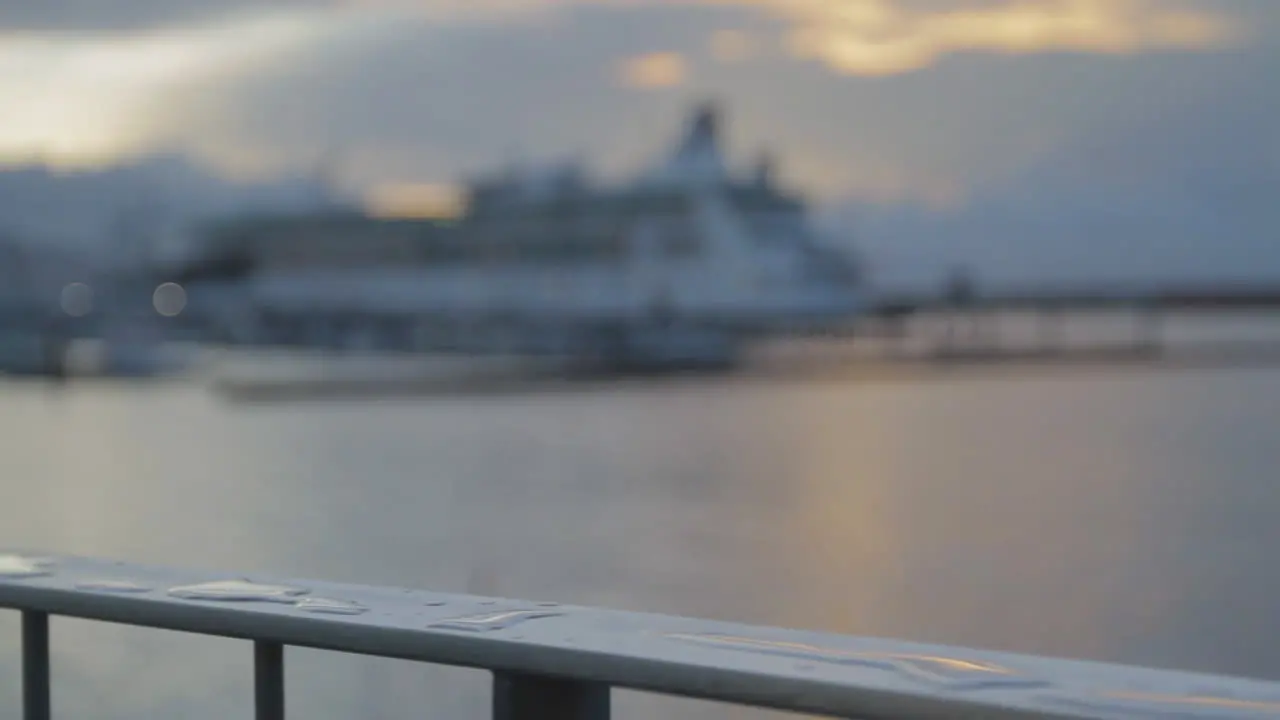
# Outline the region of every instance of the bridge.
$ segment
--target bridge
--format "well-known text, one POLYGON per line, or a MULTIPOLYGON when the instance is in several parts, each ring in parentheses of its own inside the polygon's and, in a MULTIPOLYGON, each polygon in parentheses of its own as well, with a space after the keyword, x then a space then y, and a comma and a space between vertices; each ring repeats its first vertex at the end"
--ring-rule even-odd
POLYGON ((612 688, 862 720, 976 717, 1004 720, 1153 718, 1160 717, 1242 719, 1280 717, 1280 683, 745 625, 708 620, 509 599, 156 567, 88 558, 13 551, 0 554, 0 607, 21 612, 23 720, 51 720, 55 715, 51 702, 50 617, 59 616, 239 639, 251 642, 256 720, 284 720, 286 704, 284 668, 287 647, 302 647, 487 670, 493 675, 492 713, 495 720, 604 720, 610 716, 612 688))

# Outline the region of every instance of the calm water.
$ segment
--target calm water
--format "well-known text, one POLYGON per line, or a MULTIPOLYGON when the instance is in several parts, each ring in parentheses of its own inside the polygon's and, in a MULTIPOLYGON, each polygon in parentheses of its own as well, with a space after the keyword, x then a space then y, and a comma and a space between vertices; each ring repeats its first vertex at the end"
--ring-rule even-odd
MULTIPOLYGON (((58 391, 27 383, 0 384, 0 543, 150 562, 544 599, 1280 679, 1280 564, 1280 371, 1220 370, 1178 373, 1125 372, 941 378, 912 382, 726 380, 706 383, 631 384, 588 392, 438 397, 389 402, 236 405, 192 385, 85 384, 58 391)), ((54 622, 55 705, 63 718, 229 718, 251 714, 249 648, 245 643, 61 620, 54 622)), ((307 718, 482 717, 488 703, 484 673, 290 650, 290 712, 307 718)), ((729 714, 714 706, 625 695, 618 702, 623 717, 719 717, 729 714)), ((0 715, 17 713, 16 618, 5 613, 0 628, 0 715)))

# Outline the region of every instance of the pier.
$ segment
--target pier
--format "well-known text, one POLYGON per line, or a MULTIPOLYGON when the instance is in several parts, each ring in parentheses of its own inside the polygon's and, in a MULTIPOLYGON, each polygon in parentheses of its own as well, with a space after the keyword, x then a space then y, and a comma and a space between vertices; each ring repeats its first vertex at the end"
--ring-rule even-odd
MULTIPOLYGON (((1236 319, 1280 320, 1280 285, 1244 285, 1219 282, 1158 287, 1138 291, 1112 287, 1004 290, 958 296, 949 293, 877 294, 851 320, 741 333, 735 341, 755 369, 776 345, 788 346, 785 362, 764 362, 770 372, 784 365, 798 372, 836 364, 850 370, 905 371, 941 367, 1079 366, 1247 364, 1280 362, 1280 331, 1261 338, 1221 337, 1184 342, 1170 336, 1172 322, 1190 319, 1204 326, 1224 325, 1236 319), (1104 337, 1077 332, 1100 320, 1108 326, 1104 337)), ((630 332, 653 333, 649 325, 630 325, 625 318, 589 323, 564 318, 460 313, 456 315, 340 309, 284 314, 252 307, 239 283, 191 283, 183 291, 190 300, 180 312, 164 313, 152 308, 152 290, 170 281, 158 278, 153 281, 130 280, 126 288, 111 290, 117 306, 103 303, 87 315, 71 317, 58 308, 10 305, 0 316, 0 335, 54 352, 79 339, 102 339, 105 327, 145 327, 156 341, 174 340, 214 347, 287 350, 349 356, 367 354, 569 358, 568 372, 599 377, 589 351, 593 339, 630 332)), ((672 331, 739 332, 735 326, 707 325, 676 317, 672 331)), ((16 357, 9 363, 11 372, 38 372, 40 367, 58 367, 54 360, 21 360, 16 357)))
MULTIPOLYGON (((939 368, 997 369, 1019 367, 1186 367, 1280 363, 1280 326, 1258 338, 1224 335, 1190 340, 1177 336, 1176 323, 1192 319, 1198 326, 1223 327, 1239 318, 1280 322, 1280 287, 1177 286, 1144 292, 1099 288, 990 293, 957 302, 943 295, 886 295, 873 299, 865 311, 848 322, 796 328, 779 327, 768 333, 743 335, 740 342, 745 360, 734 369, 747 373, 820 373, 832 370, 875 376, 909 377, 939 368), (1090 332, 1101 323, 1107 332, 1090 332)), ((260 314, 251 333, 229 339, 229 346, 250 348, 273 347, 335 355, 358 355, 368 353, 554 357, 560 351, 553 345, 539 345, 548 336, 572 337, 572 329, 557 326, 553 319, 532 319, 523 325, 511 318, 418 318, 406 315, 347 313, 298 317, 260 314)), ((227 333, 210 332, 221 339, 227 333)))
MULTIPOLYGON (((868 335, 891 340, 908 339, 910 321, 929 318, 942 329, 940 341, 934 344, 930 353, 936 359, 997 362, 1043 359, 1063 361, 1121 359, 1159 355, 1166 347, 1165 328, 1170 317, 1229 318, 1244 315, 1280 317, 1280 285, 1247 285, 1224 283, 1206 283, 1157 287, 1143 291, 1113 287, 1037 288, 1025 290, 1005 290, 988 294, 888 294, 873 304, 864 322, 852 325, 846 332, 849 337, 868 335), (1064 337, 1069 328, 1084 317, 1121 319, 1129 328, 1121 340, 1104 343, 1071 343, 1064 337), (1035 325, 1035 342, 1012 347, 1003 342, 1002 320, 1011 314, 1030 320, 1035 325)), ((1217 348, 1239 353, 1250 349, 1250 343, 1230 342, 1217 348)), ((1259 350, 1274 349, 1259 343, 1259 350)))
POLYGON ((302 647, 487 670, 493 674, 492 716, 497 720, 606 720, 611 714, 610 692, 614 688, 844 718, 881 719, 980 717, 1010 720, 1054 718, 1084 720, 1142 717, 1270 718, 1280 715, 1280 683, 919 644, 532 601, 278 578, 255 577, 24 552, 0 555, 0 607, 22 613, 23 720, 51 720, 57 716, 51 702, 50 644, 57 639, 50 618, 60 616, 240 639, 251 643, 256 720, 283 720, 286 716, 285 661, 288 647, 302 647))

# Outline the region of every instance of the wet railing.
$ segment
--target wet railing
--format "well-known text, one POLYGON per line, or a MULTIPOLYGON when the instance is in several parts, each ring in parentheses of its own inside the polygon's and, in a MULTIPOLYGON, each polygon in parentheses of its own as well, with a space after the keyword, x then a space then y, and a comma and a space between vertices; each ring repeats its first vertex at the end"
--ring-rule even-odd
POLYGON ((24 719, 48 720, 54 716, 50 701, 50 616, 65 616, 253 641, 256 718, 278 720, 285 716, 284 659, 287 645, 490 670, 494 674, 493 713, 498 720, 600 720, 609 717, 611 687, 846 718, 1235 718, 1280 717, 1280 684, 753 626, 678 617, 380 587, 242 577, 73 557, 0 554, 0 607, 21 611, 24 719))

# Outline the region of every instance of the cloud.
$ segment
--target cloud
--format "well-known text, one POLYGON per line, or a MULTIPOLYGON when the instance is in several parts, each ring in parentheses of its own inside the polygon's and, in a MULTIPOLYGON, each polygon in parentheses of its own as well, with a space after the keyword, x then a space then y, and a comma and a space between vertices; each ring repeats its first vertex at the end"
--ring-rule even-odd
MULTIPOLYGON (((664 0, 649 0, 649 5, 698 6, 725 5, 753 9, 783 20, 789 26, 787 48, 799 57, 819 60, 836 72, 869 76, 890 75, 922 70, 955 53, 972 52, 1020 55, 1064 52, 1115 55, 1167 50, 1200 51, 1228 47, 1245 40, 1245 27, 1233 13, 1206 7, 1192 9, 1173 0, 664 0)), ((642 6, 644 0, 361 0, 362 4, 413 8, 442 18, 460 15, 464 9, 471 15, 495 18, 591 5, 625 8, 642 6)), ((724 62, 739 61, 754 50, 751 36, 739 30, 721 29, 709 39, 713 55, 724 62)))
POLYGON ((793 23, 789 46, 798 56, 819 59, 836 72, 872 76, 898 74, 923 69, 954 53, 969 52, 1016 54, 1067 52, 1098 54, 1130 54, 1156 50, 1202 50, 1226 47, 1243 39, 1243 30, 1227 16, 1213 13, 1179 8, 1157 0, 1009 0, 983 3, 961 2, 923 4, 888 0, 742 0, 761 6, 793 23))
POLYGON ((722 63, 730 64, 743 61, 751 57, 756 50, 756 39, 746 31, 734 29, 722 29, 716 31, 710 38, 709 45, 713 58, 722 63))
POLYGON ((619 76, 624 85, 643 89, 669 88, 679 86, 685 82, 688 71, 687 64, 682 54, 674 52, 654 52, 626 59, 622 63, 619 70, 619 76))
POLYGON ((316 28, 299 17, 277 16, 183 30, 153 31, 90 38, 56 34, 0 36, 0 106, 5 107, 5 121, 0 131, 0 161, 38 156, 51 163, 91 164, 146 148, 156 138, 168 93, 178 88, 194 89, 245 72, 274 55, 312 39, 316 28))
MULTIPOLYGON (((737 6, 758 10, 786 20, 793 28, 791 44, 796 51, 825 60, 835 69, 860 75, 921 69, 950 53, 969 51, 1020 53, 1068 51, 1077 52, 1126 53, 1160 49, 1199 49, 1215 47, 1239 38, 1241 28, 1228 11, 1184 8, 1175 0, 91 0, 0 0, 0 27, 15 30, 120 30, 194 24, 229 15, 272 14, 289 11, 356 11, 367 15, 412 12, 439 22, 497 22, 539 17, 583 6, 629 9, 647 6, 737 6)), ((1202 5, 1219 5, 1203 0, 1202 5)))

